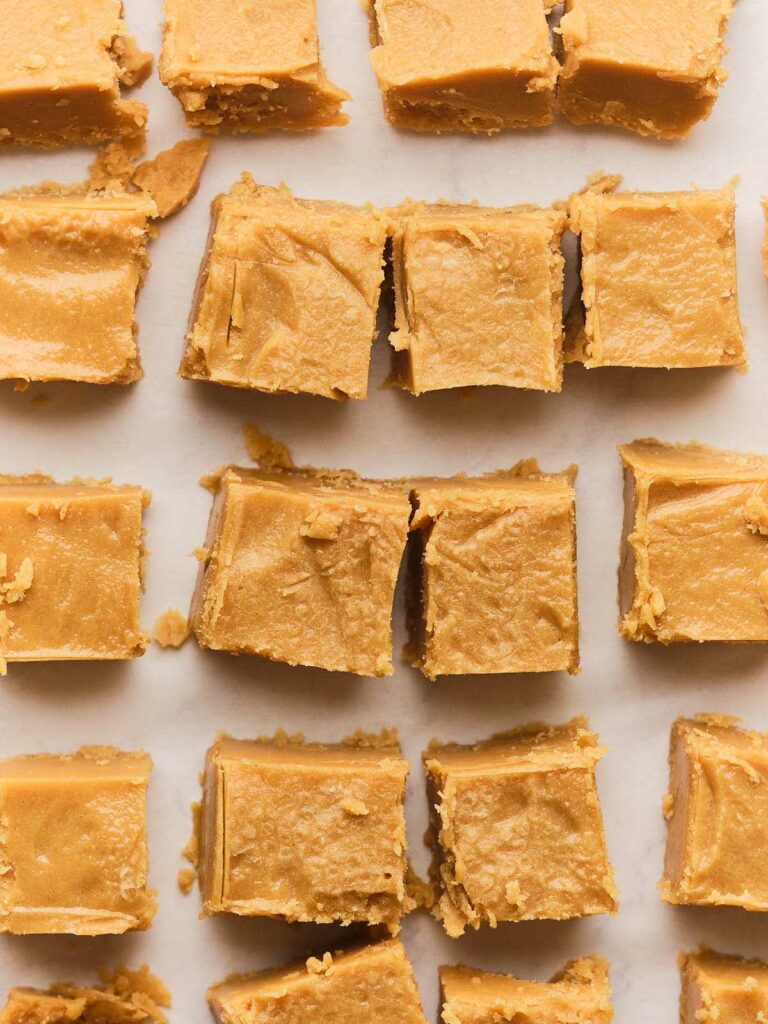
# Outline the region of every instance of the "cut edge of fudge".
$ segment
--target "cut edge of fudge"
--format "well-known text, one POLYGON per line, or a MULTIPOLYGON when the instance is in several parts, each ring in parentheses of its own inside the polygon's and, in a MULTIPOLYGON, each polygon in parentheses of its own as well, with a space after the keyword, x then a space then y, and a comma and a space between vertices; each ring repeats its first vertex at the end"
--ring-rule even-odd
MULTIPOLYGON (((756 958, 749 958, 738 955, 719 953, 703 945, 696 952, 681 952, 678 961, 681 982, 680 1003, 680 1024, 713 1024, 717 1020, 722 1020, 724 1024, 728 1024, 729 1017, 723 1018, 714 1000, 713 993, 705 988, 709 974, 722 972, 727 976, 721 980, 730 987, 732 996, 740 990, 748 1004, 752 994, 763 988, 765 1001, 768 1002, 768 963, 756 958)), ((749 1019, 746 1014, 757 1008, 746 1005, 744 1021, 749 1019)), ((759 1021, 762 1015, 759 1010, 754 1020, 759 1021)))

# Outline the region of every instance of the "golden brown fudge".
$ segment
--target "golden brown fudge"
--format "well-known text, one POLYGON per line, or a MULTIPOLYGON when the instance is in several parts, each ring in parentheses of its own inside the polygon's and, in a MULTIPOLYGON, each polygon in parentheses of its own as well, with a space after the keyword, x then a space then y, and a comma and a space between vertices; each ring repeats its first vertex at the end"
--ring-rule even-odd
POLYGON ((670 790, 663 803, 668 825, 668 836, 661 892, 664 899, 672 904, 727 905, 768 912, 768 736, 738 728, 738 719, 714 715, 701 715, 693 719, 677 719, 672 728, 670 750, 670 790))
POLYGON ((742 368, 746 365, 737 295, 734 192, 730 187, 721 190, 659 193, 585 191, 571 199, 571 228, 580 236, 582 297, 586 318, 584 334, 571 341, 567 359, 584 363, 587 367, 618 366, 678 368, 733 365, 742 368))
POLYGON ((768 1019, 768 966, 765 962, 720 954, 702 948, 698 953, 682 954, 680 958, 681 984, 680 1024, 754 1024, 768 1019))
POLYGON ((618 6, 614 0, 566 0, 561 26, 564 61, 558 89, 558 108, 576 125, 597 123, 663 138, 683 138, 697 122, 709 117, 726 73, 721 64, 727 23, 733 7, 733 0, 626 0, 618 6))
POLYGON ((511 469, 477 478, 424 479, 415 482, 412 497, 415 509, 411 527, 415 534, 410 556, 409 624, 412 656, 426 676, 480 673, 579 671, 575 523, 574 466, 560 474, 544 474, 532 459, 511 469))
POLYGON ((230 652, 257 654, 272 660, 378 677, 392 673, 391 613, 395 586, 407 536, 410 505, 404 493, 384 483, 363 480, 352 473, 315 470, 259 470, 230 467, 219 480, 205 546, 208 558, 202 563, 190 614, 193 630, 201 646, 230 652))
POLYGON ((367 0, 371 21, 371 62, 382 92, 386 117, 399 128, 428 132, 454 131, 492 134, 504 129, 544 126, 551 123, 559 65, 553 55, 544 8, 552 5, 541 0, 443 0, 438 4, 426 4, 419 0, 367 0))
POLYGON ((52 984, 47 990, 27 988, 14 988, 10 990, 5 1007, 0 1010, 0 1024, 103 1024, 108 1021, 112 1024, 167 1024, 167 1019, 160 1008, 170 1006, 170 994, 164 984, 144 966, 137 971, 121 967, 113 971, 101 970, 102 984, 87 988, 65 983, 52 984))
POLYGON ((607 853, 595 780, 595 765, 605 752, 583 717, 553 728, 538 722, 469 746, 433 742, 424 756, 432 824, 429 837, 433 850, 432 879, 440 895, 433 912, 451 937, 461 936, 468 925, 477 929, 484 921, 495 928, 496 922, 570 918, 616 912, 617 894, 607 853))
POLYGON ((132 38, 126 34, 121 0, 90 0, 86 5, 79 0, 28 0, 24 4, 4 3, 0 23, 3 46, 0 52, 0 145, 53 147, 71 144, 95 144, 117 138, 130 139, 138 147, 142 146, 148 110, 143 103, 121 99, 119 86, 139 84, 151 67, 151 55, 138 50, 132 38))
POLYGON ((159 67, 160 77, 181 103, 188 125, 212 132, 223 130, 237 133, 258 132, 273 129, 305 130, 345 124, 349 118, 341 112, 341 104, 349 95, 329 81, 320 62, 315 0, 282 0, 278 3, 261 0, 248 4, 219 0, 165 0, 165 33, 159 67))
POLYGON ((149 928, 155 911, 154 893, 147 888, 146 796, 152 762, 145 752, 122 752, 110 747, 87 747, 69 755, 32 755, 0 760, 0 819, 4 826, 0 834, 0 931, 16 934, 51 934, 104 935, 149 928))
POLYGON ((768 456, 726 452, 696 443, 673 446, 650 439, 619 447, 625 476, 625 522, 619 578, 620 630, 624 638, 643 642, 768 641, 768 456))
POLYGON ((81 381, 99 384, 127 384, 142 377, 137 338, 135 307, 137 294, 149 264, 146 248, 150 232, 149 218, 158 215, 154 202, 140 193, 74 192, 63 187, 58 191, 29 190, 0 196, 0 379, 81 381))
POLYGON ((375 332, 387 231, 386 219, 376 211, 333 202, 296 200, 287 189, 258 186, 246 174, 227 194, 214 199, 208 249, 202 264, 184 357, 179 372, 184 377, 270 392, 303 392, 337 399, 366 397, 371 347, 375 332))
POLYGON ((395 212, 393 259, 396 300, 396 329, 389 339, 395 351, 394 376, 397 383, 416 394, 439 389, 481 385, 498 385, 549 391, 562 390, 563 341, 562 303, 564 263, 559 244, 567 222, 564 211, 525 206, 502 209, 468 206, 409 204, 395 212))
POLYGON ((208 999, 214 1019, 219 1024, 426 1024, 411 967, 402 944, 392 939, 344 952, 325 953, 322 959, 311 957, 306 961, 247 975, 233 976, 209 989, 208 999))
POLYGON ((144 557, 142 513, 149 501, 149 494, 136 486, 80 481, 60 485, 43 476, 18 477, 0 476, 0 672, 4 671, 6 662, 62 660, 108 660, 133 658, 143 654, 150 639, 140 629, 139 608, 144 557))
POLYGON ((538 1024, 610 1024, 613 1018, 607 961, 596 957, 587 957, 569 961, 547 984, 520 979, 511 975, 493 974, 463 966, 439 968, 443 1005, 441 1018, 444 1024, 499 1024, 504 1021, 534 1022, 538 1024))
POLYGON ((268 916, 300 921, 383 924, 394 934, 399 930, 401 917, 416 906, 406 887, 404 792, 408 769, 394 732, 374 736, 359 733, 336 745, 310 743, 281 733, 274 738, 249 741, 220 737, 206 755, 200 828, 199 875, 204 915, 226 912, 249 916, 268 916))

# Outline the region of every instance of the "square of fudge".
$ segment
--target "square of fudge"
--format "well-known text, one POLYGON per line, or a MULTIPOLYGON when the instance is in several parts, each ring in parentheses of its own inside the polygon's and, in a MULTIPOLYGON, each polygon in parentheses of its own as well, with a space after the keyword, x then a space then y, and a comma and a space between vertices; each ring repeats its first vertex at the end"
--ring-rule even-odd
POLYGON ((625 479, 625 518, 619 579, 620 631, 626 639, 648 642, 768 642, 768 456, 722 451, 698 443, 671 445, 648 439, 619 447, 625 479))
POLYGON ((572 1024, 577 1021, 592 1024, 610 1024, 613 1018, 607 961, 597 957, 586 957, 569 961, 549 982, 535 982, 504 974, 490 973, 464 966, 444 966, 439 969, 442 1000, 442 1020, 447 1024, 498 1024, 501 1020, 540 1022, 544 1024, 572 1024))
POLYGON ((279 917, 290 921, 383 924, 394 934, 399 930, 401 917, 416 906, 406 886, 406 830, 403 803, 408 768, 394 731, 376 736, 358 733, 337 744, 305 743, 301 737, 276 736, 247 742, 221 736, 207 753, 203 782, 198 870, 204 914, 233 913, 246 916, 279 917))
POLYGON ((142 147, 148 109, 143 103, 121 99, 120 86, 138 84, 151 71, 151 54, 140 51, 126 31, 121 0, 90 0, 86 5, 78 0, 30 0, 23 4, 5 4, 0 15, 0 33, 5 42, 0 53, 0 146, 16 145, 46 147, 83 144, 93 145, 119 138, 142 147))
POLYGON ((188 125, 210 132, 250 133, 276 129, 299 131, 346 124, 349 118, 341 112, 341 104, 351 97, 328 79, 320 60, 316 5, 315 0, 283 0, 279 3, 234 4, 227 0, 165 0, 164 40, 159 65, 160 78, 181 103, 188 125))
POLYGON ((394 938, 350 950, 324 954, 322 958, 311 957, 306 961, 244 975, 234 975, 208 989, 207 997, 215 1021, 219 1024, 426 1024, 412 970, 402 943, 394 938))
POLYGON ((710 116, 720 86, 727 76, 721 64, 727 23, 733 7, 733 0, 703 3, 694 0, 626 0, 618 6, 614 0, 566 0, 560 27, 564 61, 558 85, 558 107, 575 125, 602 124, 662 138, 683 138, 696 123, 710 116))
POLYGON ((146 248, 150 232, 150 218, 156 215, 155 203, 141 194, 92 192, 77 194, 64 190, 47 192, 37 190, 0 195, 0 379, 81 381, 99 384, 127 384, 142 377, 137 339, 136 298, 149 264, 146 248))
POLYGON ((680 1017, 681 1024, 747 1024, 768 1020, 768 964, 758 960, 751 960, 737 956, 720 954, 702 947, 698 952, 680 955, 681 986, 680 1017))
POLYGON ((417 666, 431 679, 441 675, 565 671, 577 673, 579 665, 576 560, 574 466, 560 474, 544 474, 533 459, 511 469, 476 478, 462 477, 415 480, 413 488, 412 544, 409 554, 408 622, 410 635, 409 650, 417 666))
POLYGON ((260 187, 245 177, 226 194, 218 197, 212 205, 212 222, 207 252, 201 267, 186 348, 179 371, 183 377, 275 393, 302 392, 337 399, 365 397, 381 287, 387 231, 385 218, 373 210, 333 202, 295 199, 286 188, 260 187))
POLYGON ((205 546, 206 560, 202 563, 190 614, 193 631, 202 647, 258 655, 276 661, 372 676, 392 675, 392 639, 391 618, 395 586, 407 537, 410 504, 405 493, 385 483, 363 480, 352 473, 315 470, 259 470, 230 467, 219 479, 205 546))
POLYGON ((43 475, 24 477, 0 476, 0 671, 4 671, 6 662, 65 660, 114 660, 134 658, 144 653, 150 639, 140 628, 139 613, 144 558, 142 515, 151 497, 139 486, 82 481, 58 484, 43 475))
POLYGON ((579 235, 584 329, 579 338, 569 339, 567 360, 583 362, 587 367, 614 366, 681 368, 716 366, 746 366, 737 294, 734 191, 729 189, 658 193, 584 191, 571 200, 571 229, 579 235))
POLYGON ((681 904, 738 906, 747 910, 768 911, 768 738, 763 734, 739 728, 739 720, 717 715, 700 715, 693 719, 678 719, 672 727, 670 747, 670 789, 664 801, 664 812, 669 826, 661 893, 666 902, 681 904))
POLYGON ((0 932, 19 934, 52 934, 101 935, 148 929, 155 912, 154 893, 147 888, 148 861, 146 831, 146 797, 152 761, 144 752, 122 752, 110 747, 85 747, 70 755, 29 755, 0 760, 0 899, 0 932))
POLYGON ((394 381, 415 394, 441 389, 471 386, 494 385, 560 392, 562 385, 563 351, 562 299, 564 263, 559 244, 568 219, 562 210, 519 207, 504 209, 464 206, 414 204, 398 210, 392 250, 396 300, 395 331, 389 339, 394 349, 394 381))
POLYGON ((468 925, 477 930, 482 923, 546 919, 561 920, 617 911, 617 893, 608 859, 595 778, 595 765, 605 752, 583 717, 553 728, 537 722, 472 745, 432 743, 424 756, 432 825, 428 838, 434 851, 431 874, 438 896, 433 913, 451 937, 461 936, 468 925))
POLYGON ((551 123, 559 65, 554 56, 545 11, 551 4, 536 0, 442 0, 439 5, 424 4, 421 0, 367 0, 371 25, 371 63, 382 92, 385 115, 395 127, 425 132, 447 132, 494 133, 507 129, 545 126, 551 123))
POLYGON ((144 965, 136 971, 121 967, 114 970, 100 969, 102 984, 89 987, 59 982, 51 984, 47 990, 28 987, 14 987, 9 991, 6 1004, 0 1011, 0 1018, 6 1024, 66 1024, 98 1020, 108 1020, 114 1024, 167 1024, 167 1019, 160 1008, 170 1006, 170 994, 163 982, 144 965))

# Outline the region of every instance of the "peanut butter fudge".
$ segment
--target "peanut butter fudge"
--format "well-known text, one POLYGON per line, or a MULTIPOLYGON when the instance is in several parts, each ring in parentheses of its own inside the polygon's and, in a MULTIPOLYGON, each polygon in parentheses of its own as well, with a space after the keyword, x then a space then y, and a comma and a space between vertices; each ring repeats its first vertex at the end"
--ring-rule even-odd
POLYGON ((412 970, 403 946, 398 940, 391 939, 345 952, 325 953, 322 958, 310 957, 307 961, 245 975, 235 975, 209 989, 208 999, 214 1019, 219 1024, 426 1024, 412 970))
POLYGON ((596 957, 587 957, 569 961, 548 983, 528 981, 510 975, 494 974, 463 966, 439 968, 443 1005, 441 1018, 444 1024, 499 1024, 503 1021, 523 1021, 538 1024, 610 1024, 613 1018, 607 961, 596 957))
POLYGON ((564 55, 558 90, 558 107, 575 125, 598 123, 661 138, 683 138, 697 122, 710 116, 719 88, 727 76, 721 64, 726 27, 734 0, 627 0, 618 6, 614 0, 566 0, 560 27, 564 55))
POLYGON ((396 299, 396 329, 389 340, 395 350, 394 380, 415 394, 438 389, 480 385, 498 385, 558 392, 562 386, 563 343, 562 304, 564 261, 559 248, 567 217, 563 211, 526 206, 498 209, 470 206, 409 204, 396 211, 393 258, 396 299))
POLYGON ((75 192, 63 186, 58 189, 26 190, 0 196, 0 378, 30 381, 71 380, 102 384, 128 384, 142 376, 137 339, 136 298, 149 264, 146 248, 150 232, 149 219, 157 214, 154 202, 140 193, 91 191, 75 192))
POLYGON ((416 906, 406 887, 404 792, 409 766, 403 757, 394 731, 376 736, 359 733, 338 744, 307 743, 281 733, 272 739, 243 741, 221 736, 207 753, 204 775, 198 870, 204 915, 226 912, 249 916, 268 916, 300 921, 383 924, 394 934, 399 930, 401 917, 416 906))
POLYGON ((433 848, 432 878, 440 896, 433 912, 450 936, 459 937, 468 925, 476 929, 484 922, 495 928, 497 922, 569 918, 616 912, 617 894, 608 860, 595 779, 595 765, 605 752, 584 717, 554 728, 537 722, 472 745, 444 744, 434 741, 424 756, 432 823, 429 839, 433 848))
POLYGON ((670 749, 670 790, 664 801, 664 812, 668 822, 668 836, 661 892, 667 902, 681 904, 742 906, 745 910, 768 911, 768 736, 739 728, 739 720, 717 715, 700 715, 693 719, 677 719, 672 729, 670 749))
POLYGON ((78 0, 30 0, 22 4, 4 3, 0 19, 3 46, 0 52, 0 146, 15 145, 53 147, 71 144, 96 144, 120 137, 141 148, 148 110, 143 103, 121 99, 120 86, 138 84, 150 72, 151 55, 140 51, 126 31, 121 0, 90 0, 86 5, 78 0))
POLYGON ((601 192, 597 186, 574 197, 571 202, 571 228, 580 236, 582 296, 585 315, 584 333, 570 341, 567 358, 590 367, 621 366, 675 368, 746 365, 737 295, 734 189, 663 193, 601 192))
POLYGON ((149 928, 155 912, 154 893, 147 888, 146 795, 152 763, 147 753, 122 752, 110 747, 85 747, 71 755, 32 755, 0 760, 0 819, 4 824, 0 836, 0 933, 102 935, 149 928))
POLYGON ((426 479, 415 481, 412 496, 415 509, 411 527, 415 534, 409 555, 411 584, 409 603, 410 652, 427 677, 472 673, 579 671, 575 523, 574 466, 560 474, 543 474, 533 459, 511 469, 477 478, 426 479))
POLYGON ((492 134, 504 129, 544 126, 551 123, 559 65, 553 56, 545 9, 552 5, 541 0, 443 0, 436 6, 416 0, 368 0, 373 48, 369 56, 383 95, 385 115, 396 127, 425 132, 455 131, 492 134))
POLYGON ((150 639, 140 629, 139 610, 144 552, 141 518, 150 496, 138 486, 80 481, 57 485, 48 477, 36 475, 25 477, 0 476, 0 672, 4 672, 6 662, 63 660, 108 660, 133 658, 143 654, 150 639))
POLYGON ((296 200, 287 189, 258 186, 246 174, 228 193, 214 200, 208 249, 200 273, 185 354, 179 372, 184 377, 270 392, 303 392, 337 399, 366 397, 371 345, 374 337, 387 234, 386 219, 371 208, 363 209, 329 201, 296 200))
POLYGON ((395 586, 407 535, 410 506, 406 494, 384 483, 364 480, 352 473, 317 470, 243 469, 232 466, 220 476, 205 546, 206 557, 201 566, 190 615, 193 630, 201 646, 230 652, 257 654, 272 660, 378 677, 392 673, 391 613, 395 586))
POLYGON ((619 447, 625 474, 625 522, 619 578, 620 628, 623 637, 635 641, 671 643, 695 641, 768 642, 768 456, 723 451, 696 443, 674 446, 650 439, 619 447))
POLYGON ((345 124, 349 118, 341 112, 341 103, 350 96, 328 80, 320 60, 315 0, 281 0, 280 4, 262 0, 250 4, 232 3, 228 0, 165 0, 165 33, 159 67, 160 77, 181 103, 188 125, 211 132, 257 132, 273 129, 305 130, 345 124))
POLYGON ((750 1024, 768 1019, 768 966, 765 962, 721 954, 702 948, 696 953, 681 954, 680 961, 682 987, 681 991, 680 1018, 681 1024, 750 1024))

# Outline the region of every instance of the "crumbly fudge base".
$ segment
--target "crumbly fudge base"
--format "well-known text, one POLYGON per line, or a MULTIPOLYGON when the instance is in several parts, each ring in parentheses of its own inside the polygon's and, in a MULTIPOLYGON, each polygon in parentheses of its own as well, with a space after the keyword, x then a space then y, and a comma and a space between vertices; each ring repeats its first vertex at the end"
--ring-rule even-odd
POLYGON ((118 139, 130 141, 137 150, 143 148, 147 118, 147 107, 138 101, 118 99, 118 90, 99 91, 94 88, 65 90, 45 93, 16 93, 12 97, 0 98, 0 147, 19 146, 42 148, 55 148, 71 145, 96 145, 118 139))

